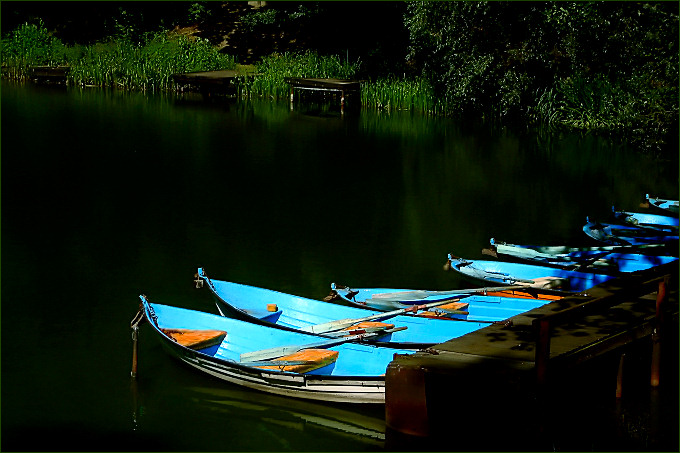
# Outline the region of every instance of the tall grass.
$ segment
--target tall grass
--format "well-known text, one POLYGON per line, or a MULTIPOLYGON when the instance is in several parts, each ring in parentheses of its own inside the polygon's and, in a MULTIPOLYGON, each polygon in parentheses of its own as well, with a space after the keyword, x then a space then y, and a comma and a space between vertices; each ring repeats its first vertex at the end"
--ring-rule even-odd
POLYGON ((654 81, 642 76, 635 76, 614 82, 602 76, 589 77, 576 76, 559 80, 554 87, 545 89, 537 94, 532 118, 539 123, 573 130, 590 131, 619 134, 644 151, 653 151, 665 143, 664 137, 670 132, 667 120, 670 116, 677 119, 679 107, 671 102, 677 97, 677 87, 654 86, 654 81))
POLYGON ((161 32, 147 34, 141 42, 134 42, 128 36, 122 35, 109 38, 106 42, 85 46, 66 46, 58 39, 50 35, 41 21, 37 24, 24 24, 2 39, 2 63, 4 75, 16 79, 28 78, 30 66, 68 64, 71 68, 66 82, 70 84, 103 87, 115 87, 134 90, 173 90, 172 73, 236 68, 234 57, 220 53, 206 40, 161 32))
POLYGON ((319 55, 315 52, 309 51, 301 54, 286 53, 282 54, 274 54, 264 57, 256 65, 257 77, 250 78, 243 82, 242 91, 248 96, 262 97, 274 99, 282 99, 288 97, 290 92, 290 85, 284 81, 288 77, 322 78, 353 79, 360 68, 360 62, 344 62, 337 56, 327 56, 319 55))
POLYGON ((176 73, 222 69, 232 69, 236 67, 235 59, 230 56, 218 53, 207 40, 191 39, 181 35, 173 36, 160 32, 149 37, 145 43, 136 44, 126 39, 112 40, 106 43, 100 43, 86 47, 83 57, 71 63, 72 68, 69 77, 70 81, 80 85, 156 91, 174 89, 172 75, 176 73))
POLYGON ((24 79, 29 76, 29 66, 52 65, 64 64, 71 58, 77 55, 78 49, 70 49, 59 40, 48 33, 42 21, 35 24, 24 24, 12 31, 0 41, 3 74, 14 79, 24 79))
POLYGON ((445 102, 436 96, 433 88, 427 79, 421 77, 413 79, 400 79, 392 77, 370 81, 362 86, 361 95, 361 101, 362 105, 384 110, 413 110, 429 114, 443 114, 447 111, 445 102))

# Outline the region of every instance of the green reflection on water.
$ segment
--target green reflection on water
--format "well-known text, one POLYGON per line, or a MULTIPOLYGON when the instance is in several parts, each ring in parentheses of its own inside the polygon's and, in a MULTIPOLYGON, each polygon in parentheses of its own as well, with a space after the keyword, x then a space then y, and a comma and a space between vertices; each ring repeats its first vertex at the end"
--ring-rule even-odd
MULTIPOLYGON (((519 133, 399 112, 389 114, 367 111, 313 113, 301 106, 263 102, 203 102, 199 97, 146 96, 114 91, 69 90, 2 84, 3 219, 3 434, 17 441, 30 426, 45 426, 67 446, 70 428, 95 433, 81 441, 86 449, 99 449, 93 442, 131 430, 129 405, 130 321, 138 306, 137 294, 146 293, 153 301, 215 312, 207 293, 193 289, 193 274, 200 265, 214 277, 316 298, 327 296, 331 282, 360 287, 380 286, 451 290, 465 283, 441 269, 447 253, 478 259, 491 237, 514 243, 581 245, 590 241, 581 231, 586 218, 609 214, 611 206, 634 211, 645 193, 670 198, 678 198, 678 164, 663 164, 599 138, 555 133, 519 133), (27 328, 44 334, 26 336, 27 328)), ((239 406, 216 390, 226 385, 197 377, 200 387, 186 383, 195 377, 189 369, 182 373, 142 331, 141 374, 140 396, 146 407, 137 435, 166 447, 168 425, 184 449, 228 449, 229 422, 252 418, 253 407, 268 407, 270 398, 252 393, 239 398, 254 406, 239 406), (172 400, 194 417, 189 425, 169 421, 176 417, 172 400), (191 442, 202 423, 212 428, 191 442)), ((328 439, 322 449, 352 450, 381 447, 353 440, 333 422, 318 422, 325 410, 284 411, 279 402, 260 427, 276 435, 252 431, 262 449, 317 449, 320 425, 328 439)), ((41 450, 50 447, 34 437, 25 447, 41 450)))

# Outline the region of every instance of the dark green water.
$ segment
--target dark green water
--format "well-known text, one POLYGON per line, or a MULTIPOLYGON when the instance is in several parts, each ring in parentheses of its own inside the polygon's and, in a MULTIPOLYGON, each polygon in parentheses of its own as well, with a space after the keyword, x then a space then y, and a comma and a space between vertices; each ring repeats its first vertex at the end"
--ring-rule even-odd
POLYGON ((316 298, 327 296, 331 281, 349 285, 444 289, 460 287, 464 283, 441 269, 448 253, 478 259, 491 237, 514 243, 591 245, 581 230, 587 216, 605 216, 613 206, 634 211, 645 193, 668 198, 678 198, 678 162, 660 163, 598 138, 528 132, 524 135, 408 114, 361 112, 311 114, 284 104, 219 102, 205 103, 195 97, 178 98, 104 91, 2 84, 2 450, 357 451, 399 447, 386 445, 383 409, 304 402, 257 393, 201 376, 166 357, 146 329, 141 330, 139 380, 131 387, 130 374, 132 351, 130 324, 142 292, 153 301, 215 312, 207 292, 193 289, 193 275, 201 265, 214 277, 316 298))

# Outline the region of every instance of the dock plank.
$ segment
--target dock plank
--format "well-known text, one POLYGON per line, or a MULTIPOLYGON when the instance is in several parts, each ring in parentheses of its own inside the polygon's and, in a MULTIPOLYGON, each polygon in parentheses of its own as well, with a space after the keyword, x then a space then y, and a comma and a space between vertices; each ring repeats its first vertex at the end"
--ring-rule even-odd
MULTIPOLYGON (((448 431, 448 420, 455 414, 484 425, 489 416, 488 410, 501 402, 513 407, 525 408, 524 416, 518 414, 507 426, 507 434, 513 436, 525 427, 523 421, 529 416, 538 426, 550 426, 551 417, 567 404, 578 405, 602 390, 611 388, 612 397, 621 371, 621 353, 633 351, 653 355, 661 341, 658 331, 666 332, 665 342, 677 340, 678 309, 678 263, 607 282, 589 290, 584 297, 571 297, 555 301, 511 318, 512 324, 494 324, 411 355, 397 355, 388 367, 386 375, 386 423, 393 430, 402 433, 436 437, 448 431), (549 340, 546 344, 545 328, 546 322, 551 326, 549 340), (659 290, 664 291, 668 298, 656 298, 659 290), (546 402, 561 402, 552 410, 546 402), (451 388, 454 383, 461 391, 452 393, 451 388)), ((671 351, 665 357, 672 365, 678 361, 671 348, 661 348, 671 351)), ((659 366, 649 373, 658 380, 659 366)), ((529 426, 524 435, 534 435, 534 430, 529 426)), ((608 395, 598 394, 598 398, 607 399, 608 395)), ((665 374, 672 380, 674 374, 665 374)))

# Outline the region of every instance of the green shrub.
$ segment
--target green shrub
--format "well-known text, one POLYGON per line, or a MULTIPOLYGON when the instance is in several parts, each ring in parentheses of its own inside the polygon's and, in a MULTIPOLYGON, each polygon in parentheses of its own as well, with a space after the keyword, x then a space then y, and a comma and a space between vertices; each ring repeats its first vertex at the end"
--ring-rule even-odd
POLYGON ((25 23, 14 30, 2 39, 1 46, 2 66, 8 69, 11 77, 21 79, 28 77, 28 68, 32 66, 64 64, 72 54, 60 40, 50 35, 41 20, 36 24, 25 23))

